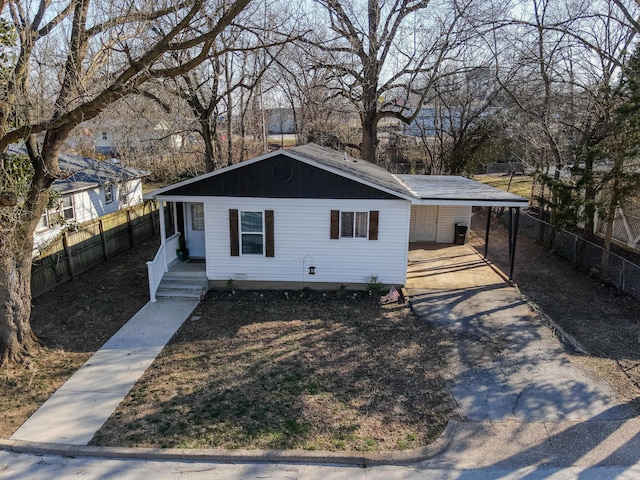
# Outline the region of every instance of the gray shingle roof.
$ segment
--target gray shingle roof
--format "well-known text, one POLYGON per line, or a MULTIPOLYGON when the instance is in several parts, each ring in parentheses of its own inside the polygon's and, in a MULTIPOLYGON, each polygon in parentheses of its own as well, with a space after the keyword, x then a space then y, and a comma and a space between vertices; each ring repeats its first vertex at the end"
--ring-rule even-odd
POLYGON ((463 177, 449 176, 403 175, 395 175, 378 165, 351 157, 343 152, 310 143, 285 150, 281 150, 192 179, 160 189, 152 193, 151 197, 170 191, 180 186, 188 185, 204 178, 221 174, 232 169, 243 168, 243 166, 269 158, 274 155, 285 155, 298 160, 372 186, 398 194, 416 204, 440 204, 478 206, 495 206, 499 205, 524 207, 528 205, 527 199, 480 183, 463 177))
POLYGON ((507 206, 528 206, 528 199, 519 196, 481 183, 464 177, 456 176, 414 175, 395 175, 406 186, 413 196, 423 200, 466 202, 474 206, 481 206, 496 203, 503 203, 507 206))
POLYGON ((320 146, 314 143, 310 143, 283 151, 282 153, 310 161, 317 165, 331 168, 347 174, 352 177, 362 180, 368 183, 388 189, 406 196, 412 196, 405 186, 400 183, 389 171, 382 167, 367 161, 353 158, 345 153, 328 148, 320 146))
MULTIPOLYGON (((53 189, 60 193, 69 193, 94 188, 101 185, 113 184, 147 176, 150 172, 130 167, 125 167, 110 161, 102 161, 92 158, 65 153, 61 153, 59 157, 60 169, 70 177, 56 180, 53 185, 53 189)), ((9 152, 15 154, 26 154, 26 149, 13 145, 9 147, 9 152)))

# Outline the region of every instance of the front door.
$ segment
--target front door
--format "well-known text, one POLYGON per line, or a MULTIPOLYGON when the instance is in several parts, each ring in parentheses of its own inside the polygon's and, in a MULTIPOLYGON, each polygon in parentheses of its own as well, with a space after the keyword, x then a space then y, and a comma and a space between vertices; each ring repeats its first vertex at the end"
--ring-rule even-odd
POLYGON ((204 209, 204 205, 201 203, 186 203, 186 239, 190 257, 203 258, 205 257, 205 232, 204 209))
POLYGON ((435 242, 437 239, 438 206, 418 206, 416 213, 416 219, 415 242, 435 242))

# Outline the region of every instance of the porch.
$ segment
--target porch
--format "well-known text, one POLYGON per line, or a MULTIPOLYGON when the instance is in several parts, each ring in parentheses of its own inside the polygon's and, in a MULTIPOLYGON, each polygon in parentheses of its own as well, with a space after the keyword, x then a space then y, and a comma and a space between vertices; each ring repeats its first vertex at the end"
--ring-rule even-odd
POLYGON ((204 297, 209 288, 208 280, 206 274, 206 265, 204 260, 197 260, 179 261, 176 252, 179 248, 180 233, 175 233, 162 242, 153 260, 147 262, 150 297, 151 302, 155 302, 157 298, 177 298, 200 299, 204 297))

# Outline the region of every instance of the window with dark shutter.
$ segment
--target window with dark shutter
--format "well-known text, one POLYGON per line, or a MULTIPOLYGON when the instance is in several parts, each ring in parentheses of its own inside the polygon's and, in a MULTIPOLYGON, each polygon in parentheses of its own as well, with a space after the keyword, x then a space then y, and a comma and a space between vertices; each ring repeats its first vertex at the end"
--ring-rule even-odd
POLYGON ((369 240, 378 240, 378 231, 379 215, 379 211, 369 211, 369 240))
POLYGON ((230 209, 229 212, 230 241, 231 256, 239 256, 239 242, 238 219, 238 209, 230 209))
POLYGON ((339 239, 340 235, 340 210, 331 210, 330 225, 330 239, 339 239))
POLYGON ((333 239, 349 238, 358 239, 378 240, 379 211, 366 211, 362 212, 354 211, 346 211, 332 210, 331 215, 330 238, 333 239))
POLYGON ((265 253, 266 257, 275 257, 274 238, 274 210, 265 210, 265 253))

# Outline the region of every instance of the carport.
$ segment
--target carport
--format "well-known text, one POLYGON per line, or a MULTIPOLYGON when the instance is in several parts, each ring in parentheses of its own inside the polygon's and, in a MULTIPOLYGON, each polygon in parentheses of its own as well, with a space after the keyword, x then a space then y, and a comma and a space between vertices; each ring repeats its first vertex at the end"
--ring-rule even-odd
POLYGON ((505 191, 491 187, 465 177, 424 175, 396 175, 397 179, 417 198, 412 201, 412 209, 410 231, 410 242, 443 243, 464 243, 470 226, 471 212, 472 207, 487 207, 487 215, 484 256, 487 257, 490 234, 490 220, 493 209, 508 210, 508 236, 509 280, 513 275, 520 208, 529 206, 527 199, 505 191))

